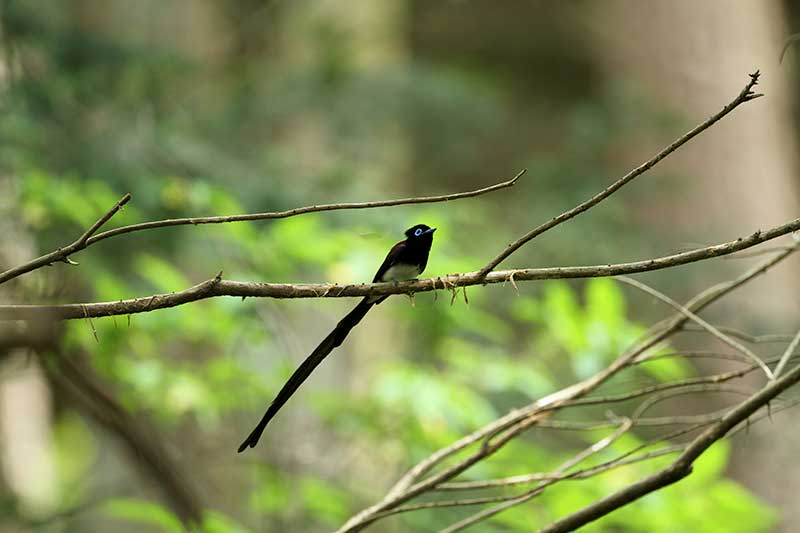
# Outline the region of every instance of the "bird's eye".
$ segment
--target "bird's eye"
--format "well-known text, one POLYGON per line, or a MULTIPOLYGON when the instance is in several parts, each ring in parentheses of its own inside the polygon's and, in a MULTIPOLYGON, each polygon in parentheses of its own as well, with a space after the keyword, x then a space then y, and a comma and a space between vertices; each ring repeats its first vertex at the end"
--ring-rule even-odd
POLYGON ((415 230, 414 234, 415 236, 419 236, 422 235, 423 231, 421 228, 419 228, 415 230))

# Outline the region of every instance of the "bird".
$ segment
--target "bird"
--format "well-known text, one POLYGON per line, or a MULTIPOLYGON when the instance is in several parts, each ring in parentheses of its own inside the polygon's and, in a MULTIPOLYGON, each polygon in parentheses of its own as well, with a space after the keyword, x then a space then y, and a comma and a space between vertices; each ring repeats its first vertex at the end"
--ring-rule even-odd
MULTIPOLYGON (((385 300, 389 295, 382 296, 366 296, 345 317, 341 319, 333 330, 303 362, 294 372, 272 401, 261 420, 238 449, 239 453, 255 447, 269 422, 313 371, 336 347, 340 346, 350 332, 364 317, 371 308, 385 300)), ((406 238, 392 247, 373 278, 373 283, 408 280, 416 278, 425 270, 436 229, 423 224, 417 224, 405 231, 406 238)))

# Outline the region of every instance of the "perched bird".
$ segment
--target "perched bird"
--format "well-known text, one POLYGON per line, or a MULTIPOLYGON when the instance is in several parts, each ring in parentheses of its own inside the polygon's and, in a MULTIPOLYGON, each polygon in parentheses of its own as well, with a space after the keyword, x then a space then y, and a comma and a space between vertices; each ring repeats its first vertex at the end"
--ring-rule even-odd
MULTIPOLYGON (((354 326, 360 322, 372 306, 380 303, 389 296, 367 296, 349 313, 341 320, 333 330, 294 372, 271 403, 262 419, 238 449, 240 453, 249 447, 254 448, 268 423, 312 372, 332 350, 340 345, 354 326)), ((406 239, 395 244, 387 255, 373 279, 373 283, 414 279, 422 273, 426 267, 433 238, 433 234, 436 229, 423 224, 418 224, 405 231, 406 239)))

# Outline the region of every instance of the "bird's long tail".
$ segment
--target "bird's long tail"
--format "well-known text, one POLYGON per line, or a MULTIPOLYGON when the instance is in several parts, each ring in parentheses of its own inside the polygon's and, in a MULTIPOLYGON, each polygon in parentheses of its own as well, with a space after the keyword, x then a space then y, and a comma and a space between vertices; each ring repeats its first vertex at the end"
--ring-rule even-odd
POLYGON ((344 340, 354 326, 360 322, 372 306, 381 301, 373 298, 365 297, 352 311, 342 318, 334 329, 304 361, 295 371, 279 392, 268 408, 262 419, 238 449, 239 454, 248 447, 252 448, 256 445, 268 423, 313 371, 333 349, 341 345, 344 340))

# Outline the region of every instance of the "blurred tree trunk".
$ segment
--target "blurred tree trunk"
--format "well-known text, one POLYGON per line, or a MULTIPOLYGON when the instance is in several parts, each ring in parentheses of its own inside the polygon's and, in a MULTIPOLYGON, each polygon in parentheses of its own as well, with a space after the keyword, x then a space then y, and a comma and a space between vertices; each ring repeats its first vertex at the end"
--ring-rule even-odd
MULTIPOLYGON (((56 510, 59 503, 58 486, 55 465, 52 420, 51 395, 37 358, 29 356, 26 349, 16 348, 0 355, 0 454, 4 483, 13 494, 18 503, 18 511, 24 516, 35 517, 44 516, 56 510)), ((0 176, 0 271, 35 257, 36 251, 31 238, 19 223, 18 194, 13 185, 16 181, 0 176)), ((32 292, 30 282, 33 278, 29 277, 8 284, 0 289, 0 300, 23 301, 15 293, 32 292)))
MULTIPOLYGON (((280 35, 282 59, 286 62, 286 72, 313 74, 321 85, 318 90, 327 97, 350 84, 371 82, 387 70, 405 67, 409 56, 405 25, 407 14, 406 0, 375 2, 361 0, 344 3, 330 0, 287 3, 280 35)), ((358 165, 349 170, 356 174, 353 185, 369 193, 387 188, 402 190, 409 177, 410 145, 397 125, 377 119, 372 125, 372 136, 383 140, 375 147, 375 153, 361 154, 358 165)), ((313 111, 295 117, 285 133, 290 142, 295 144, 310 175, 323 176, 338 165, 341 157, 337 152, 338 132, 331 130, 331 117, 346 110, 342 109, 325 109, 317 116, 313 111)), ((320 181, 318 177, 307 185, 310 193, 319 192, 320 181)))
MULTIPOLYGON (((37 359, 29 356, 24 349, 16 348, 0 355, 0 461, 2 465, 3 485, 11 491, 18 504, 18 512, 32 516, 44 516, 54 511, 59 503, 58 486, 55 464, 52 425, 51 395, 37 359)), ((15 186, 18 180, 7 175, 7 169, 0 169, 0 271, 35 257, 36 251, 33 240, 19 220, 19 192, 15 186)), ((14 55, 7 37, 8 30, 3 19, 0 61, 0 92, 11 89, 15 73, 14 55)), ((30 285, 31 277, 0 288, 0 300, 15 301, 15 292, 22 293, 30 285)), ((0 330, 1 337, 5 330, 0 330)))
MULTIPOLYGON (((597 44, 595 48, 599 62, 607 68, 609 78, 635 80, 686 118, 692 125, 728 101, 747 82, 747 74, 761 68, 762 76, 757 91, 766 93, 766 98, 740 111, 730 120, 722 122, 665 163, 666 168, 685 178, 679 185, 682 195, 673 197, 673 204, 667 208, 654 199, 652 204, 669 215, 661 219, 665 226, 688 228, 689 233, 711 242, 775 225, 796 217, 800 206, 795 176, 798 170, 797 143, 789 101, 788 66, 778 66, 778 60, 786 31, 781 3, 772 2, 715 0, 707 2, 680 1, 665 3, 643 3, 632 0, 616 0, 604 3, 588 3, 585 15, 597 44)), ((766 321, 800 311, 796 301, 784 297, 788 290, 797 293, 800 282, 787 267, 770 276, 770 286, 756 295, 748 295, 747 304, 764 316, 766 321)), ((629 163, 640 163, 641 153, 632 149, 635 158, 629 163)), ((744 302, 738 301, 729 304, 736 308, 744 302)))
MULTIPOLYGON (((747 74, 761 68, 762 81, 756 89, 767 96, 737 112, 734 117, 719 124, 668 161, 666 168, 685 179, 679 185, 681 193, 666 199, 654 198, 650 208, 667 215, 660 220, 706 242, 725 240, 792 219, 800 213, 796 178, 798 169, 797 142, 791 111, 787 61, 780 67, 777 61, 787 32, 782 4, 775 2, 714 0, 710 1, 640 2, 636 0, 618 0, 585 4, 584 19, 591 32, 599 62, 607 68, 609 78, 634 79, 645 85, 645 89, 696 122, 727 102, 746 82, 747 74)), ((732 462, 732 473, 782 509, 785 525, 800 521, 800 509, 795 502, 800 483, 798 469, 786 468, 780 457, 790 457, 800 444, 800 433, 789 424, 778 426, 765 425, 756 432, 762 436, 745 441, 740 460, 732 462)), ((797 321, 787 321, 785 317, 798 317, 798 298, 799 283, 796 260, 789 266, 785 266, 730 301, 722 317, 728 323, 771 325, 769 329, 798 327, 797 321)), ((640 163, 638 154, 630 163, 640 163)), ((795 530, 790 526, 784 526, 784 531, 795 530)))

